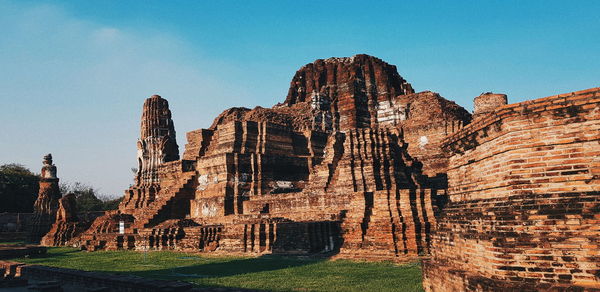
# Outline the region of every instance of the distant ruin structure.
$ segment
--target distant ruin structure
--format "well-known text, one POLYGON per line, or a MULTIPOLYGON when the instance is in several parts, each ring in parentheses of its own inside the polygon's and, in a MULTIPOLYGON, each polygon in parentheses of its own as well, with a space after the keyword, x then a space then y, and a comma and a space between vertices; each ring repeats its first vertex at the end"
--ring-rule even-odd
POLYGON ((89 227, 89 223, 87 226, 81 224, 78 215, 76 204, 76 199, 75 194, 70 193, 59 199, 59 206, 53 223, 48 233, 43 236, 40 243, 47 246, 61 246, 70 244, 78 235, 84 231, 85 227, 89 227))
POLYGON ((473 103, 474 107, 473 116, 474 119, 491 113, 496 110, 496 109, 505 105, 508 103, 507 95, 503 94, 497 94, 490 92, 486 92, 474 98, 474 102, 473 103))
POLYGON ((59 189, 59 180, 57 177, 57 169, 53 162, 51 153, 44 156, 40 177, 39 186, 39 193, 34 205, 34 211, 31 223, 30 233, 27 240, 35 243, 40 242, 41 239, 50 229, 55 220, 57 209, 58 211, 58 201, 62 196, 59 189))
MULTIPOLYGON (((143 104, 135 183, 126 192, 118 210, 108 212, 77 232, 55 232, 48 244, 74 244, 86 250, 173 250, 252 255, 271 254, 323 254, 338 258, 405 261, 423 258, 424 286, 427 291, 531 291, 572 287, 582 290, 600 286, 600 159, 600 87, 510 105, 505 94, 485 93, 475 98, 473 115, 455 103, 429 91, 417 92, 398 73, 396 67, 370 55, 358 55, 347 58, 321 59, 300 68, 293 77, 285 100, 271 108, 229 108, 219 115, 209 128, 188 132, 181 157, 168 101, 158 95, 151 96, 143 104)), ((54 230, 72 230, 70 222, 69 199, 64 198, 54 230)))

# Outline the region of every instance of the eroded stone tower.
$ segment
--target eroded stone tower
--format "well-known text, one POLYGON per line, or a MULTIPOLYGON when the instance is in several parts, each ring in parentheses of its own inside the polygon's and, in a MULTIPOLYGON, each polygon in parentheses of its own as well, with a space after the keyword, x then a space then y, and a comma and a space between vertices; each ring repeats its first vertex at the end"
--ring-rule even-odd
POLYGON ((343 130, 354 128, 374 127, 378 125, 378 108, 387 106, 398 96, 414 93, 411 85, 398 74, 396 67, 374 57, 360 54, 352 57, 321 59, 300 68, 292 79, 285 104, 291 106, 298 103, 307 102, 313 103, 313 109, 318 104, 322 110, 328 112, 332 120, 330 129, 343 130))
POLYGON ((176 135, 169 108, 168 101, 158 95, 154 95, 144 101, 141 123, 140 139, 138 141, 137 146, 138 152, 137 156, 138 162, 138 171, 136 179, 137 185, 150 185, 158 183, 158 166, 163 163, 179 159, 179 150, 176 141, 176 135))
POLYGON ((36 200, 34 206, 34 212, 32 220, 31 232, 27 241, 34 242, 39 242, 40 240, 50 229, 55 220, 56 214, 61 196, 58 183, 59 183, 59 179, 57 177, 57 168, 52 162, 52 154, 47 154, 44 158, 40 177, 38 198, 36 200))

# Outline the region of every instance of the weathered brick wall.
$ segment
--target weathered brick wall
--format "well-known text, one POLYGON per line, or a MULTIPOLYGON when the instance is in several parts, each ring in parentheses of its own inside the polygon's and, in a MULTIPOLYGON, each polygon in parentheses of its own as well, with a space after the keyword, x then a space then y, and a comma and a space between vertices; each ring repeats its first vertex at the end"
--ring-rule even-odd
POLYGON ((198 186, 195 191, 195 199, 191 204, 191 217, 200 219, 206 217, 217 217, 233 213, 243 214, 243 202, 253 196, 271 193, 283 193, 302 190, 308 178, 310 166, 314 157, 311 153, 322 152, 323 142, 317 141, 320 146, 314 146, 312 142, 313 132, 295 132, 276 124, 265 122, 260 123, 249 121, 242 122, 236 121, 219 126, 214 132, 213 145, 207 145, 203 155, 198 158, 197 165, 197 174, 198 186))
POLYGON ((408 153, 422 164, 423 173, 431 177, 441 174, 445 174, 447 170, 449 156, 447 152, 442 149, 442 142, 449 135, 458 131, 470 122, 471 116, 465 109, 433 92, 426 91, 405 96, 397 97, 401 100, 405 100, 408 109, 406 119, 397 121, 397 126, 403 129, 403 139, 408 145, 408 153))
POLYGON ((507 95, 503 94, 497 94, 489 92, 484 93, 477 97, 475 97, 473 102, 474 108, 473 117, 478 118, 482 116, 492 112, 498 108, 503 106, 507 104, 507 95))
POLYGON ((398 136, 398 130, 382 129, 356 129, 342 133, 332 134, 325 148, 325 155, 320 164, 314 166, 310 176, 310 181, 302 192, 261 196, 253 196, 244 202, 244 213, 286 219, 298 222, 313 221, 340 221, 342 244, 338 257, 368 259, 386 259, 405 260, 427 252, 429 243, 429 231, 435 220, 435 201, 445 194, 445 190, 432 189, 425 183, 419 169, 406 151, 407 146, 398 136))
POLYGON ((481 116, 470 125, 446 139, 445 147, 455 155, 451 156, 448 178, 450 202, 442 214, 432 238, 432 258, 423 262, 424 286, 427 291, 472 291, 560 289, 569 286, 577 286, 583 288, 600 287, 600 138, 600 87, 587 90, 554 96, 500 107, 489 115, 481 116))

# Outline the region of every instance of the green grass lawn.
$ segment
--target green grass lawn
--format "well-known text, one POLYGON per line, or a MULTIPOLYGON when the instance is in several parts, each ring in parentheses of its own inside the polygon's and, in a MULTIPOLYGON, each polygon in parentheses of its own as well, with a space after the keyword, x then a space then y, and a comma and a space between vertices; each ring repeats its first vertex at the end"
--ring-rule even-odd
POLYGON ((85 270, 132 274, 145 277, 186 281, 205 287, 233 287, 259 289, 274 291, 422 291, 420 266, 416 263, 401 265, 390 263, 376 263, 356 262, 339 260, 335 261, 322 259, 275 256, 251 257, 217 257, 166 251, 158 252, 106 251, 86 252, 71 248, 49 248, 47 255, 34 258, 19 258, 14 260, 27 263, 85 270))

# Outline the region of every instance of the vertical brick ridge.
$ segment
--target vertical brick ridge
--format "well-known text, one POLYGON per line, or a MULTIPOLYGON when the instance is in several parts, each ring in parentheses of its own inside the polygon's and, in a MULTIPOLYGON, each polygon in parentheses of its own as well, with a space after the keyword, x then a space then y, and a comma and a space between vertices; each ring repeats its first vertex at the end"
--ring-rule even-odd
POLYGON ((177 160, 179 159, 179 152, 176 140, 176 135, 167 100, 164 99, 157 95, 154 95, 145 101, 143 106, 140 133, 140 138, 138 141, 138 172, 136 178, 136 185, 147 185, 159 183, 158 178, 158 166, 162 163, 177 160))
MULTIPOLYGON (((425 204, 432 204, 432 198, 424 198, 435 193, 431 190, 418 187, 423 184, 419 170, 413 168, 414 161, 405 153, 406 147, 396 133, 382 127, 382 129, 358 129, 346 132, 349 138, 346 144, 349 149, 345 151, 349 157, 345 161, 358 182, 365 182, 356 192, 346 219, 342 224, 344 243, 337 257, 366 258, 374 259, 383 258, 409 258, 428 251, 429 239, 426 233, 435 220, 428 215, 433 214, 433 207, 425 204)), ((334 189, 344 189, 343 184, 334 189)))
POLYGON ((349 58, 333 58, 322 60, 317 60, 300 68, 291 81, 289 91, 284 104, 290 106, 298 103, 307 102, 316 94, 327 97, 332 101, 330 110, 333 114, 334 130, 345 130, 358 127, 368 127, 375 126, 377 122, 377 113, 376 106, 380 100, 388 100, 400 95, 414 93, 411 85, 398 74, 396 67, 374 57, 366 55, 357 55, 349 58))

